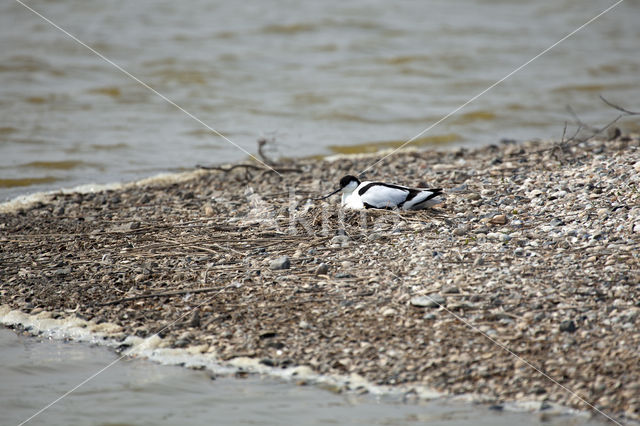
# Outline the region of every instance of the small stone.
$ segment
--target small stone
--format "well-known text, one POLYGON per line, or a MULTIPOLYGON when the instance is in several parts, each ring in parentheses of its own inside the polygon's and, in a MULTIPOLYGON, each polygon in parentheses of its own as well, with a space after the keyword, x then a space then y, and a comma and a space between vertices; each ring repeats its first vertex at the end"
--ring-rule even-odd
POLYGON ((560 323, 559 330, 563 332, 573 333, 577 330, 575 323, 571 320, 565 320, 560 323))
POLYGON ((261 365, 262 364, 271 367, 272 367, 276 366, 276 362, 269 358, 264 358, 259 361, 261 365))
POLYGON ((315 275, 325 275, 327 274, 329 269, 327 264, 326 263, 322 263, 316 268, 315 273, 315 275))
POLYGON ((344 235, 339 235, 332 238, 331 243, 334 244, 342 246, 344 246, 348 245, 349 241, 350 240, 348 236, 344 235))
POLYGON ((507 219, 506 215, 502 214, 492 217, 489 221, 489 223, 496 225, 502 225, 506 224, 508 220, 507 219))
POLYGON ((466 228, 462 227, 457 227, 453 232, 454 235, 458 236, 462 236, 466 234, 467 230, 466 228))
POLYGON ((433 294, 426 296, 415 296, 409 300, 412 306, 421 307, 436 308, 440 306, 445 304, 445 298, 439 294, 433 294))
POLYGON ((189 326, 195 328, 200 327, 200 322, 201 324, 200 318, 200 314, 198 309, 195 309, 189 321, 189 326))
POLYGON ((380 240, 385 238, 386 237, 382 234, 378 232, 372 232, 371 234, 367 235, 367 239, 371 241, 375 241, 380 240))
POLYGON ((337 273, 334 277, 337 279, 352 278, 356 277, 352 274, 344 272, 339 272, 341 273, 337 273))
POLYGON ((423 317, 424 320, 435 320, 437 318, 436 314, 432 313, 426 313, 423 317))
POLYGON ((549 222, 550 225, 554 227, 562 226, 565 224, 562 220, 558 218, 555 218, 549 222))
POLYGON ((135 222, 130 222, 128 225, 128 229, 131 230, 136 230, 140 228, 141 227, 141 223, 138 221, 133 221, 135 222))
POLYGON ((448 286, 443 288, 442 292, 446 294, 459 294, 460 292, 459 288, 454 286, 448 286))
POLYGON ((412 306, 421 307, 425 307, 430 306, 431 303, 433 303, 431 299, 425 296, 414 296, 414 297, 410 299, 410 303, 412 306))
MULTIPOLYGON (((468 186, 467 184, 463 184, 459 186, 451 189, 448 189, 447 192, 452 193, 457 193, 464 192, 468 191, 468 186)), ((454 177, 456 177, 455 175, 454 177)))
POLYGON ((468 198, 469 200, 474 201, 479 200, 481 199, 481 195, 477 193, 473 193, 468 196, 468 198))
POLYGON ((270 269, 274 270, 278 270, 289 269, 290 267, 290 261, 288 257, 289 256, 282 256, 270 262, 270 269))
POLYGON ((395 315, 397 313, 395 309, 391 308, 387 308, 382 311, 382 316, 387 317, 395 315))
POLYGON ((496 232, 492 232, 487 234, 487 238, 494 240, 498 240, 502 242, 506 242, 510 240, 511 239, 510 235, 503 233, 496 232))
POLYGON ((56 270, 55 270, 54 274, 58 276, 65 275, 67 275, 71 273, 71 269, 69 268, 60 268, 56 270))
POLYGON ((189 345, 189 340, 185 339, 179 339, 175 341, 174 346, 174 347, 179 348, 183 348, 189 345))

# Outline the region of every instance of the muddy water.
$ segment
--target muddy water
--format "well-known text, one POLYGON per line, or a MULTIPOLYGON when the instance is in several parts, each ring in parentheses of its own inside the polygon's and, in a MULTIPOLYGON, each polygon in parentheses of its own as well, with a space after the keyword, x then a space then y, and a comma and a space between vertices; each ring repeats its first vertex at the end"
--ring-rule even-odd
MULTIPOLYGON (((207 372, 160 365, 145 361, 124 359, 96 377, 26 424, 33 425, 239 425, 327 425, 411 425, 427 423, 431 425, 532 425, 541 422, 540 415, 495 411, 482 406, 437 401, 421 404, 408 404, 393 400, 375 399, 370 396, 339 395, 311 386, 304 387, 256 377, 237 379, 226 377, 213 377, 207 372)), ((57 398, 116 359, 117 355, 103 348, 74 343, 19 336, 9 329, 0 328, 0 424, 17 426, 57 398)), ((573 416, 547 418, 548 425, 573 425, 600 424, 596 420, 573 416)))
MULTIPOLYGON (((368 151, 395 146, 409 139, 606 8, 614 1, 582 0, 519 2, 495 0, 432 1, 426 2, 348 1, 298 2, 282 0, 231 2, 197 0, 186 2, 159 0, 92 2, 73 0, 58 2, 28 0, 27 4, 225 135, 242 148, 253 153, 260 136, 274 138, 271 156, 305 156, 368 151)), ((0 8, 0 200, 20 194, 88 183, 121 181, 192 167, 196 164, 243 160, 246 154, 131 79, 15 1, 1 3, 0 8)), ((584 121, 597 127, 615 117, 615 112, 598 100, 599 93, 636 111, 640 97, 640 0, 628 0, 418 139, 413 145, 487 144, 506 138, 560 138, 565 120, 572 120, 566 108, 569 103, 584 121)), ((627 129, 639 129, 637 118, 623 123, 627 129)))

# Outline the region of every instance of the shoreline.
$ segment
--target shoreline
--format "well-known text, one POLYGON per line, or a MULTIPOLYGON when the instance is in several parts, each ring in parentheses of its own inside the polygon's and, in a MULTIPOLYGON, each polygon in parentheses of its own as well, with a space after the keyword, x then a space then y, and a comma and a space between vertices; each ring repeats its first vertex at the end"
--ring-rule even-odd
POLYGON ((483 405, 488 409, 516 413, 540 414, 547 421, 560 420, 569 417, 573 419, 592 420, 592 414, 587 411, 582 411, 547 402, 531 400, 511 401, 497 405, 492 405, 496 400, 477 394, 451 395, 435 391, 431 389, 401 386, 378 386, 357 375, 323 375, 314 373, 312 369, 306 366, 291 367, 283 369, 266 365, 253 358, 240 358, 222 362, 212 353, 200 351, 204 348, 179 348, 162 347, 162 340, 154 336, 144 339, 133 336, 124 336, 119 325, 108 323, 99 324, 74 318, 62 319, 51 318, 51 313, 44 311, 35 315, 25 314, 18 310, 12 310, 6 305, 0 305, 0 326, 16 332, 23 332, 30 335, 60 340, 67 340, 106 348, 114 351, 120 356, 132 359, 143 359, 167 366, 179 366, 184 368, 200 370, 204 369, 215 375, 234 376, 243 377, 248 374, 277 379, 294 386, 314 386, 322 390, 337 394, 348 393, 384 398, 389 402, 416 403, 431 401, 442 401, 449 404, 460 404, 483 405))
POLYGON ((476 330, 507 346, 610 415, 630 420, 640 420, 640 368, 635 355, 640 347, 639 283, 640 223, 640 144, 636 136, 612 141, 591 141, 568 146, 541 141, 468 149, 402 152, 387 159, 367 179, 445 187, 447 201, 435 211, 339 213, 334 199, 330 204, 310 204, 307 197, 328 191, 342 175, 365 168, 376 155, 335 160, 291 162, 305 172, 276 174, 245 170, 188 172, 167 178, 147 179, 102 192, 54 193, 12 211, 2 204, 2 263, 9 266, 0 274, 2 302, 25 313, 117 325, 125 335, 144 339, 161 330, 155 349, 200 350, 227 364, 252 359, 251 368, 286 371, 303 365, 319 377, 356 377, 381 389, 415 389, 415 394, 478 395, 485 402, 529 401, 584 410, 589 408, 508 355, 476 330), (290 266, 276 264, 285 255, 290 266), (474 331, 450 313, 476 327, 474 331), (180 318, 168 331, 162 327, 180 318))

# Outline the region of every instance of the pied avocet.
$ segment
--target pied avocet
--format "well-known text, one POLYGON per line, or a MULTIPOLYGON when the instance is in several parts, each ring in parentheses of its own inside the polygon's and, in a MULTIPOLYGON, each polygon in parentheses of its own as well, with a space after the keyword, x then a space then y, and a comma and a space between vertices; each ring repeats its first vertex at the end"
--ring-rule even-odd
POLYGON ((368 208, 387 209, 392 209, 399 208, 405 210, 417 210, 427 208, 439 203, 443 202, 441 188, 432 189, 420 188, 413 188, 380 182, 371 182, 367 181, 361 182, 357 177, 350 175, 346 175, 340 181, 340 187, 335 191, 319 199, 325 199, 341 191, 342 193, 342 204, 345 208, 356 209, 368 208))

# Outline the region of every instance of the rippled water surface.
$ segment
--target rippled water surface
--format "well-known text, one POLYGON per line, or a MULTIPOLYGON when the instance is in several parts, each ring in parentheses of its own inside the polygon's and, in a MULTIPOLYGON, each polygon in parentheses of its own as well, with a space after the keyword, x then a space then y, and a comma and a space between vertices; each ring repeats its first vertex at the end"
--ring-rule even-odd
MULTIPOLYGON (((546 0, 533 2, 492 0, 376 1, 299 1, 275 0, 236 2, 212 1, 59 1, 29 0, 25 3, 250 152, 255 152, 258 137, 274 138, 272 156, 303 156, 344 152, 359 152, 400 145, 429 126, 615 2, 599 0, 546 0)), ((244 160, 246 154, 115 68, 17 2, 0 3, 0 197, 87 183, 120 181, 192 167, 196 164, 244 160)), ((640 0, 627 0, 419 138, 413 145, 486 144, 505 138, 560 138, 569 103, 587 123, 600 126, 616 116, 614 111, 598 100, 599 93, 632 109, 640 109, 640 0)), ((638 120, 626 120, 625 127, 638 130, 638 120)))
MULTIPOLYGON (((541 423, 539 415, 494 411, 482 406, 434 401, 423 404, 403 404, 398 402, 378 400, 368 396, 338 395, 310 386, 303 387, 261 378, 236 379, 224 377, 211 378, 210 373, 160 365, 140 360, 125 359, 105 371, 26 424, 33 425, 301 425, 412 425, 421 424, 454 426, 465 425, 532 425, 541 423)), ((0 327, 0 423, 4 425, 18 425, 117 358, 115 354, 103 348, 21 336, 0 327)), ((562 416, 548 419, 546 425, 598 425, 597 419, 562 416)))

